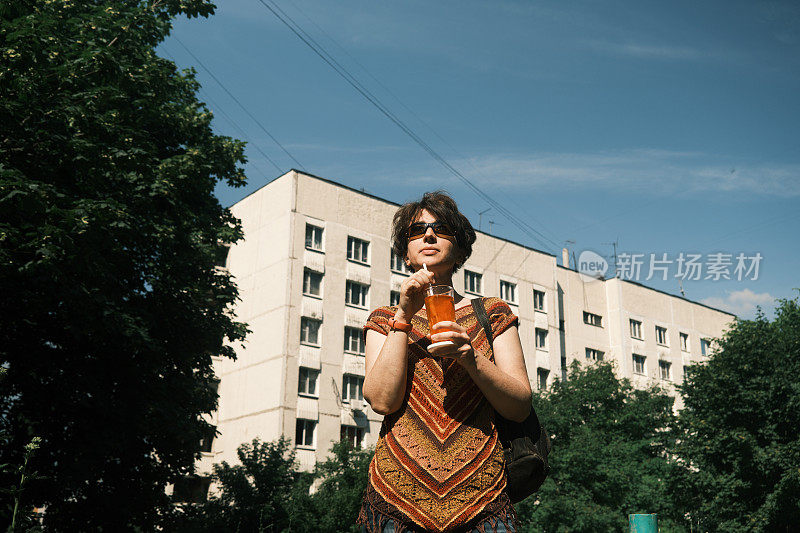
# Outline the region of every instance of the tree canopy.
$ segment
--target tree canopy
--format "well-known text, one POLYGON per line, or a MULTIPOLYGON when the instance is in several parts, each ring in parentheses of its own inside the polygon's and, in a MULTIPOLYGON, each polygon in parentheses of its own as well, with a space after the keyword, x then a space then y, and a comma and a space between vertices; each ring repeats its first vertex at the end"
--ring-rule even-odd
POLYGON ((793 531, 800 522, 800 356, 800 304, 795 300, 780 299, 774 320, 770 321, 760 312, 754 320, 740 320, 719 340, 707 363, 692 365, 681 389, 686 405, 681 414, 681 436, 679 454, 691 469, 684 494, 693 515, 702 528, 709 531, 754 532, 793 531))
POLYGON ((336 442, 331 449, 331 457, 322 462, 310 473, 300 471, 295 459, 295 449, 288 439, 281 437, 273 442, 263 442, 258 439, 242 444, 238 450, 239 464, 231 465, 226 462, 214 466, 212 478, 216 485, 216 493, 206 502, 177 509, 169 526, 170 531, 192 533, 227 531, 326 533, 359 532, 360 528, 355 523, 367 481, 367 469, 373 454, 373 449, 355 449, 346 441, 336 442))
MULTIPOLYGON (((201 415, 216 408, 211 357, 235 355, 230 344, 244 338, 247 329, 229 313, 238 293, 228 275, 215 267, 227 246, 241 238, 239 222, 213 196, 215 184, 243 185, 244 143, 212 133, 210 111, 195 98, 198 87, 193 71, 177 72, 174 64, 157 56, 154 48, 165 38, 176 15, 210 16, 215 6, 206 0, 90 1, 26 0, 0 3, 0 324, 0 362, 7 372, 0 385, 0 429, 10 440, 0 450, 0 463, 21 464, 25 448, 34 436, 42 439, 31 466, 44 478, 25 488, 24 501, 46 506, 45 524, 51 531, 151 530, 169 506, 164 485, 192 470, 200 440, 210 428, 201 415)), ((4 474, 1 486, 12 486, 15 481, 4 474)))
POLYGON ((633 389, 629 380, 616 377, 612 364, 604 362, 584 367, 573 361, 566 381, 556 381, 550 390, 534 394, 534 406, 542 424, 551 435, 553 450, 550 456, 551 474, 537 493, 516 506, 525 532, 586 532, 627 530, 628 513, 658 513, 661 531, 681 531, 681 518, 673 505, 668 482, 681 467, 667 454, 674 446, 674 428, 673 399, 661 388, 642 390, 633 389))

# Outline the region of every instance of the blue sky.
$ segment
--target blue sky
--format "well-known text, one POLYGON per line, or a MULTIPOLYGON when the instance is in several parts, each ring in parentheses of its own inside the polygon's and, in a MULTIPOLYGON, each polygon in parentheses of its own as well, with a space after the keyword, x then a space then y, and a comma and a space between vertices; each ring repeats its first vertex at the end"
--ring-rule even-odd
MULTIPOLYGON (((651 253, 672 260, 667 280, 639 278, 639 282, 677 295, 679 290, 675 260, 681 252, 699 254, 704 267, 700 280, 683 280, 686 297, 751 318, 758 304, 772 317, 776 298, 796 298, 800 280, 800 77, 800 6, 797 2, 721 1, 693 2, 605 1, 545 2, 327 2, 307 0, 263 0, 279 7, 426 143, 484 192, 540 233, 525 231, 494 207, 481 218, 482 229, 498 236, 558 255, 563 245, 576 252, 591 250, 613 262, 613 240, 619 253, 644 254, 645 269, 651 253), (706 279, 709 254, 731 254, 730 280, 706 279), (738 253, 751 257, 760 252, 759 272, 736 280, 734 270, 738 253)), ((196 67, 202 98, 215 113, 216 131, 248 141, 247 188, 217 188, 222 205, 230 205, 293 166, 400 203, 416 198, 429 189, 445 188, 476 226, 488 203, 436 161, 361 96, 257 0, 227 0, 210 19, 180 19, 159 51, 182 67, 196 67), (298 163, 283 151, 197 62, 206 66, 298 163)))

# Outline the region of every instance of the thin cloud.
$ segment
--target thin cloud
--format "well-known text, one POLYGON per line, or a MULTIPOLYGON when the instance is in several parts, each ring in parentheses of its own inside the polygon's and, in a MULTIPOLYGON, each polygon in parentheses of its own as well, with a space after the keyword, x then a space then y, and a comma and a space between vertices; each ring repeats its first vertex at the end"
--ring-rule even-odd
POLYGON ((728 291, 727 295, 723 297, 710 297, 701 300, 701 303, 730 312, 741 318, 747 319, 751 319, 755 317, 756 306, 766 307, 770 307, 774 306, 775 298, 768 293, 755 293, 749 289, 745 289, 738 291, 728 291))
POLYGON ((663 60, 674 61, 678 60, 689 61, 710 61, 732 62, 737 58, 731 51, 723 51, 705 48, 664 44, 653 44, 630 42, 622 42, 596 41, 586 41, 586 46, 595 52, 607 55, 620 56, 642 59, 663 60))
POLYGON ((386 145, 382 146, 378 145, 374 146, 347 146, 330 144, 312 143, 290 143, 285 146, 288 148, 311 151, 330 152, 353 154, 382 153, 387 152, 392 152, 408 150, 409 146, 398 146, 386 145))
POLYGON ((498 154, 453 161, 454 165, 466 175, 478 180, 485 186, 516 190, 550 188, 588 188, 657 193, 744 192, 762 195, 800 196, 800 164, 776 165, 739 165, 727 158, 709 156, 702 153, 644 149, 636 149, 612 152, 572 153, 498 154))
POLYGON ((708 54, 698 49, 689 47, 662 45, 650 45, 631 43, 616 43, 597 41, 592 41, 588 43, 592 49, 609 54, 629 56, 641 58, 672 59, 698 59, 706 57, 708 54))

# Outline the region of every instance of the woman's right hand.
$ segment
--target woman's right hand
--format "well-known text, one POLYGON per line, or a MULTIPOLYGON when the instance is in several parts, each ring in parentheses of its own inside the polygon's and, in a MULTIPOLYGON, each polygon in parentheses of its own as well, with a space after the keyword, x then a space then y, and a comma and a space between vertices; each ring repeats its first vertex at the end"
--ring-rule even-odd
POLYGON ((409 323, 411 319, 424 305, 425 291, 429 285, 434 284, 434 274, 424 269, 420 269, 403 282, 400 289, 400 298, 398 308, 398 312, 395 317, 409 323))

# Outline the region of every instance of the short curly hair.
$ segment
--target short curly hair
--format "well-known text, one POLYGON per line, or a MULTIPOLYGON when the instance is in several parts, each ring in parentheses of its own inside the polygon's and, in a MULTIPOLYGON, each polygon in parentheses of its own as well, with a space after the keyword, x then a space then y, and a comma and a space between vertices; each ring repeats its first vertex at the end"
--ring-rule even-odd
POLYGON ((468 219, 458 209, 456 202, 444 191, 440 190, 425 193, 420 200, 406 203, 399 208, 393 217, 392 244, 393 249, 402 259, 407 255, 408 247, 408 240, 407 229, 414 221, 422 210, 426 210, 435 216, 437 220, 447 223, 455 232, 455 243, 458 254, 453 270, 454 274, 466 261, 472 253, 472 247, 476 239, 476 233, 468 219))

